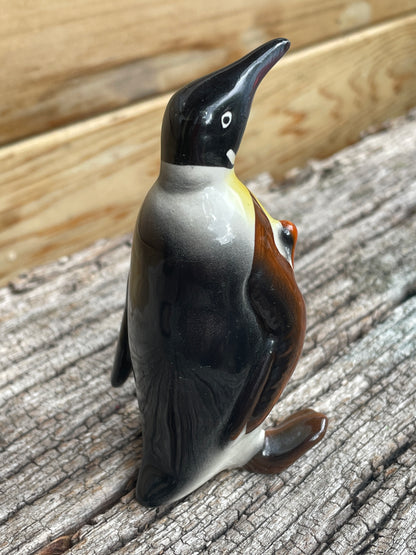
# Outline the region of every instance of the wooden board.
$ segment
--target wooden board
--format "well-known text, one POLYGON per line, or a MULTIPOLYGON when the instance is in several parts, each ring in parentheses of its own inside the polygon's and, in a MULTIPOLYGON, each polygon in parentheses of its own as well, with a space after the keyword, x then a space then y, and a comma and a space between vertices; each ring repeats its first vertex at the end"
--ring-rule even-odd
POLYGON ((407 555, 416 552, 416 425, 414 415, 416 403, 416 251, 414 239, 416 231, 416 113, 412 120, 402 121, 323 162, 315 162, 285 186, 269 193, 270 178, 257 179, 252 187, 275 216, 295 221, 300 231, 295 263, 296 276, 307 303, 308 327, 304 352, 297 370, 267 422, 271 423, 305 406, 326 412, 331 420, 325 440, 279 476, 259 476, 240 470, 223 472, 179 504, 155 510, 141 508, 134 499, 134 483, 140 459, 141 440, 139 416, 131 378, 121 390, 110 389, 109 378, 124 297, 129 258, 129 238, 101 242, 87 250, 35 271, 0 290, 0 548, 2 555, 63 552, 71 548, 70 554, 249 553, 310 555, 318 553, 345 555, 356 553, 407 555))
MULTIPOLYGON (((131 230, 142 199, 158 174, 159 156, 159 133, 162 115, 169 96, 162 96, 49 134, 0 149, 0 282, 4 283, 18 271, 72 252, 100 238, 131 230)), ((243 179, 263 170, 270 171, 277 179, 295 165, 304 165, 309 158, 327 155, 358 139, 362 129, 381 122, 388 116, 398 115, 416 104, 416 16, 411 16, 315 47, 300 51, 283 60, 273 69, 259 88, 237 161, 237 172, 243 179)))
POLYGON ((292 40, 294 49, 401 15, 416 9, 416 0, 367 0, 363 1, 349 0, 264 0, 254 3, 250 0, 210 1, 178 0, 174 2, 134 0, 88 0, 59 1, 38 0, 34 3, 0 0, 0 59, 3 77, 0 81, 0 145, 17 139, 129 104, 147 96, 171 90, 192 79, 238 57, 260 43, 276 36, 286 36, 292 40))

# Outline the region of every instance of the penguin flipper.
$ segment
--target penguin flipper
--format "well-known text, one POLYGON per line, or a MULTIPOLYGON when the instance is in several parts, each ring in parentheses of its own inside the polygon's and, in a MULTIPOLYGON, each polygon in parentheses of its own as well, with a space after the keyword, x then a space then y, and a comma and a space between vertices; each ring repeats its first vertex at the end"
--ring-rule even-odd
POLYGON ((130 354, 128 338, 127 315, 127 306, 124 310, 119 334, 116 351, 111 377, 111 383, 113 387, 120 387, 126 380, 132 370, 132 364, 130 354))

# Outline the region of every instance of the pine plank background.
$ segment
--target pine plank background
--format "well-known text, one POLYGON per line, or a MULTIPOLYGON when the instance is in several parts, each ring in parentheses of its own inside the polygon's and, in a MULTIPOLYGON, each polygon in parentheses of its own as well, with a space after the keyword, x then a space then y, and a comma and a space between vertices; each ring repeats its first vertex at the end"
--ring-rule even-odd
POLYGON ((237 162, 238 173, 245 179, 266 170, 277 180, 294 166, 304 166, 310 158, 322 158, 358 140, 362 131, 404 113, 416 105, 416 0, 277 0, 213 2, 178 0, 174 2, 134 0, 46 1, 29 2, 0 0, 0 59, 3 77, 0 81, 0 273, 1 285, 23 270, 76 251, 103 237, 110 237, 130 231, 138 205, 159 171, 159 132, 164 108, 171 93, 184 83, 234 60, 270 38, 286 35, 292 42, 292 49, 260 86, 237 162))
POLYGON ((261 175, 250 185, 275 217, 291 219, 298 225, 299 237, 295 267, 298 281, 307 303, 308 325, 304 353, 291 381, 268 420, 272 423, 302 407, 312 407, 329 415, 329 429, 324 441, 279 476, 259 476, 242 470, 224 471, 180 503, 158 509, 143 509, 133 498, 141 446, 140 421, 131 379, 122 389, 112 390, 108 382, 124 297, 129 258, 130 236, 100 241, 88 249, 22 275, 0 290, 0 548, 1 554, 155 554, 236 553, 345 554, 358 553, 406 555, 416 552, 416 367, 416 116, 415 112, 328 159, 311 163, 275 190, 270 175, 261 175))
POLYGON ((0 0, 0 49, 2 73, 7 77, 0 81, 1 114, 0 125, 0 144, 7 144, 14 140, 129 104, 142 98, 173 90, 191 80, 230 62, 269 38, 288 36, 296 49, 400 16, 407 15, 416 9, 415 0, 371 0, 361 1, 335 0, 293 0, 289 2, 269 0, 254 3, 250 0, 210 1, 177 0, 173 2, 134 0, 73 0, 69 2, 62 0, 38 0, 34 2, 0 0))

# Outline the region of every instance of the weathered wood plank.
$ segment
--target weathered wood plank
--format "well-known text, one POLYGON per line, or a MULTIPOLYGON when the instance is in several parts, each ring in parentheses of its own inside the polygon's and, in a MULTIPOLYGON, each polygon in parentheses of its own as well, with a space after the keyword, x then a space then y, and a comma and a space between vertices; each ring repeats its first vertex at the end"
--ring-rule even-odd
MULTIPOLYGON (((132 228, 138 206, 158 173, 159 147, 159 132, 162 116, 168 97, 164 96, 0 150, 0 195, 2 206, 0 213, 0 283, 4 283, 18 271, 71 252, 92 243, 95 239, 128 231, 132 228)), ((278 177, 294 165, 303 165, 311 157, 324 156, 358 139, 360 130, 383 120, 387 115, 394 116, 416 104, 416 16, 406 18, 321 46, 298 52, 284 60, 270 74, 260 87, 237 162, 238 174, 244 178, 264 169, 278 177)))
POLYGON ((140 454, 140 424, 131 381, 119 391, 109 388, 109 372, 122 308, 130 247, 126 238, 96 244, 94 248, 31 273, 0 290, 0 549, 3 554, 31 554, 62 535, 71 536, 71 553, 248 553, 286 551, 294 554, 371 552, 411 553, 415 551, 416 433, 414 410, 416 402, 416 376, 413 369, 416 352, 416 215, 416 128, 414 118, 363 141, 323 163, 315 163, 292 179, 296 182, 272 192, 259 191, 262 200, 275 215, 296 221, 300 234, 296 272, 307 302, 309 321, 304 355, 285 393, 268 421, 273 421, 303 406, 315 407, 331 416, 328 435, 319 446, 279 476, 256 476, 240 470, 222 473, 180 504, 158 510, 146 510, 135 503, 133 490, 140 454))
POLYGON ((32 7, 28 2, 0 0, 0 53, 2 72, 7 78, 0 80, 0 144, 126 105, 146 96, 170 90, 241 55, 261 42, 277 36, 289 36, 297 48, 408 13, 416 8, 416 0, 398 0, 394 2, 375 0, 358 1, 346 0, 298 0, 289 2, 270 0, 254 3, 248 0, 230 0, 226 3, 217 0, 207 3, 177 0, 173 5, 159 0, 151 2, 124 0, 115 3, 108 0, 75 0, 71 2, 38 0, 32 7))

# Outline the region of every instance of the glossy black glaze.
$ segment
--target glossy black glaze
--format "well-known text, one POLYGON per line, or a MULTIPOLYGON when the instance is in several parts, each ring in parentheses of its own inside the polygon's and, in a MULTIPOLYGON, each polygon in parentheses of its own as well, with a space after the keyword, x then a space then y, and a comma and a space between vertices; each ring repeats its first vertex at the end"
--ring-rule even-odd
POLYGON ((218 253, 215 262, 206 251, 198 260, 187 260, 176 250, 174 241, 165 243, 162 256, 141 241, 136 232, 132 256, 132 267, 147 267, 147 275, 135 273, 129 287, 130 297, 129 335, 133 365, 135 372, 139 405, 145 421, 142 464, 137 485, 137 495, 140 502, 146 505, 158 505, 166 502, 195 478, 210 456, 226 443, 225 431, 230 420, 234 400, 244 388, 253 368, 262 364, 265 344, 268 340, 248 305, 235 300, 244 298, 244 268, 238 266, 232 246, 218 253))
POLYGON ((230 148, 236 153, 240 144, 247 122, 253 97, 260 81, 269 70, 285 53, 291 44, 286 39, 276 39, 261 46, 243 58, 230 65, 191 83, 176 93, 169 102, 164 116, 162 128, 162 145, 161 156, 163 161, 183 165, 187 164, 226 167, 230 168, 234 165, 226 155, 230 148))

